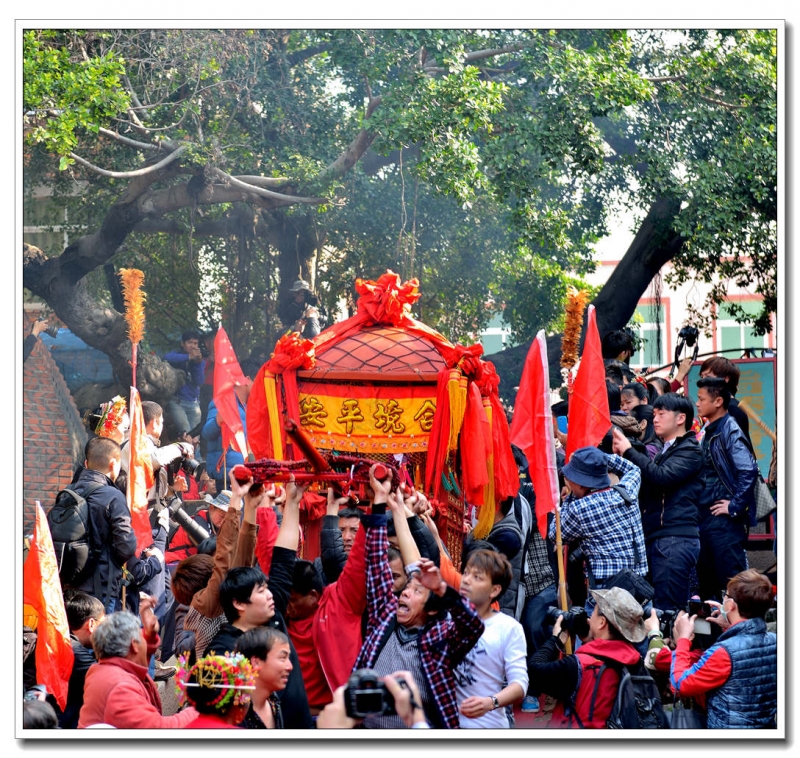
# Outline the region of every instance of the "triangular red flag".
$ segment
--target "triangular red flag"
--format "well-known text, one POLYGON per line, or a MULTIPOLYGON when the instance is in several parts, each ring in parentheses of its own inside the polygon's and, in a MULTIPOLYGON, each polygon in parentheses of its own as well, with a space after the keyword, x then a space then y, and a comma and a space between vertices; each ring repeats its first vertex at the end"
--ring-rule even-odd
POLYGON ((246 458, 248 454, 247 446, 234 387, 246 385, 246 380, 226 332, 220 326, 215 337, 215 356, 213 398, 217 411, 217 423, 220 425, 223 451, 227 451, 229 446, 237 450, 246 458))
POLYGON ((146 431, 139 392, 135 387, 131 387, 129 407, 130 425, 130 435, 129 439, 130 457, 126 498, 131 515, 131 524, 137 539, 136 552, 137 556, 154 542, 148 512, 148 493, 154 482, 154 477, 151 457, 146 441, 146 431))
POLYGON ((568 462, 572 453, 583 447, 593 447, 599 444, 611 426, 611 422, 600 338, 596 323, 596 310, 591 304, 588 308, 587 326, 583 352, 569 401, 566 458, 568 462))
POLYGON ((23 600, 38 617, 37 642, 35 655, 37 682, 43 684, 54 696, 62 711, 66 706, 69 680, 74 662, 74 654, 72 648, 55 553, 49 528, 44 511, 37 500, 36 507, 36 518, 32 541, 23 568, 23 600))
POLYGON ((535 507, 537 525, 542 538, 547 537, 547 516, 554 511, 559 501, 558 481, 549 385, 549 370, 545 334, 543 330, 537 334, 528 352, 516 398, 510 433, 512 442, 524 452, 528 462, 529 472, 536 497, 535 507))

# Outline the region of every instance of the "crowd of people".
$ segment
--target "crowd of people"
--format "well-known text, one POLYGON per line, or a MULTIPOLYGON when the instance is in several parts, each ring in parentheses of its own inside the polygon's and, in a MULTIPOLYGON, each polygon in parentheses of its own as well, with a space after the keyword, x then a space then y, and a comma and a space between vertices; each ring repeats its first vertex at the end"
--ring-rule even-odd
MULTIPOLYGON (((513 447, 522 485, 518 496, 500 501, 487 539, 466 535, 459 556, 447 551, 432 503, 415 487, 378 478, 372 466, 368 500, 355 502, 328 488, 317 559, 301 559, 301 505, 309 485, 241 482, 228 475, 234 460, 224 461, 213 402, 201 412, 198 401, 205 365, 196 333, 186 332, 181 351, 168 356, 193 378, 169 406, 180 430, 171 443, 162 442, 165 408, 147 400, 141 406, 156 480, 148 495, 153 543, 139 554, 125 498, 129 418, 111 403, 104 407, 72 486, 88 503, 97 559, 88 575, 62 588, 74 659, 65 709, 38 687, 32 655, 26 654, 24 720, 26 728, 314 729, 514 728, 514 707, 530 714, 548 708, 553 728, 605 728, 626 669, 651 676, 665 704, 691 705, 707 728, 775 728, 777 716, 777 638, 765 621, 776 605, 772 579, 747 566, 747 530, 755 520, 754 486, 759 473, 744 413, 735 413, 738 368, 719 356, 702 363, 695 405, 666 380, 637 381, 626 364, 632 348, 620 332, 603 340, 612 427, 598 447, 579 448, 566 462, 563 453, 569 434, 557 418, 568 414, 564 402, 552 407, 562 501, 545 538, 536 527, 535 498, 524 453, 513 447), (569 611, 559 595, 557 528, 569 554, 564 585, 571 601, 569 611), (181 693, 178 712, 166 713, 158 686, 162 680, 181 693), (201 456, 188 433, 199 428, 207 442, 205 467, 182 465, 201 456)), ((249 384, 237 396, 243 420, 249 384)))

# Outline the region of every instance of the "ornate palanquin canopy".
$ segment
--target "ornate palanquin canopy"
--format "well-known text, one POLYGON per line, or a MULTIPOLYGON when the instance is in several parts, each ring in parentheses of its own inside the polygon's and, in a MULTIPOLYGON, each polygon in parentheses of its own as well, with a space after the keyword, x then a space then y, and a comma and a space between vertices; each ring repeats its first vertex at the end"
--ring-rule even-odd
POLYGON ((292 332, 279 339, 272 357, 257 374, 246 410, 249 444, 256 457, 281 459, 295 456, 282 429, 285 417, 297 421, 319 450, 331 453, 410 456, 416 468, 414 478, 432 498, 447 500, 451 481, 470 505, 491 504, 491 509, 482 509, 481 521, 491 525, 497 500, 517 494, 519 480, 508 436, 508 426, 497 392, 498 379, 493 364, 481 360, 482 346, 455 346, 442 335, 409 315, 412 304, 419 298, 417 280, 402 283, 390 270, 376 281, 356 280, 359 297, 357 314, 326 329, 311 342, 292 332))

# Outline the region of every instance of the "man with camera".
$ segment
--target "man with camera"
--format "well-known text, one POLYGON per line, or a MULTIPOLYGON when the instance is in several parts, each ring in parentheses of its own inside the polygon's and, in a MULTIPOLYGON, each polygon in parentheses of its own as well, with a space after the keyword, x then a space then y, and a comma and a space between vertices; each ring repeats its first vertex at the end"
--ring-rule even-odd
MULTIPOLYGON (((562 656, 570 632, 563 627, 565 616, 560 614, 553 628, 553 636, 532 656, 529 666, 531 688, 556 699, 557 703, 548 726, 552 728, 605 728, 619 687, 620 675, 615 668, 608 669, 600 676, 600 670, 604 662, 610 662, 617 668, 624 666, 637 666, 642 659, 635 645, 643 641, 647 634, 642 607, 627 590, 617 587, 606 590, 589 590, 595 604, 588 622, 588 629, 575 629, 579 634, 583 631, 582 644, 575 654, 562 656)), ((579 620, 581 614, 572 614, 573 623, 579 620)))
POLYGON ((348 684, 337 688, 333 695, 333 701, 324 708, 317 720, 317 728, 322 729, 345 728, 353 728, 359 725, 365 716, 390 712, 397 715, 406 727, 414 729, 426 729, 430 728, 420 703, 419 689, 410 671, 397 671, 379 679, 373 670, 358 670, 353 673, 348 684))
MULTIPOLYGON (((630 569, 640 576, 647 574, 647 560, 640 512, 637 499, 641 482, 640 468, 617 455, 608 455, 593 447, 584 447, 575 451, 561 472, 571 493, 560 508, 562 539, 566 544, 579 542, 581 553, 585 557, 590 589, 602 588, 607 580, 624 569, 630 569), (612 488, 609 471, 621 477, 618 485, 612 488)), ((549 538, 555 539, 556 523, 554 519, 549 526, 549 538)), ((586 612, 591 613, 594 603, 591 594, 586 601, 586 612)))
POLYGON ((767 632, 765 617, 774 602, 773 588, 769 579, 753 568, 735 575, 727 584, 721 603, 711 602, 719 612, 707 618, 725 631, 695 664, 691 659, 691 650, 696 616, 681 612, 674 621, 673 634, 676 648, 672 657, 670 682, 677 696, 686 697, 706 694, 707 728, 775 728, 777 708, 777 639, 775 633, 767 632))
MULTIPOLYGON (((375 465, 369 475, 374 495, 371 515, 365 517, 367 576, 367 635, 354 667, 374 669, 378 676, 386 676, 397 670, 411 671, 420 688, 420 702, 431 725, 440 728, 459 728, 459 717, 455 683, 455 669, 484 632, 484 625, 471 603, 444 582, 438 569, 430 559, 421 558, 415 566, 406 567, 411 577, 399 598, 394 595, 392 576, 387 557, 388 540, 386 522, 386 505, 391 492, 391 477, 381 482, 374 477, 375 465)), ((396 716, 369 717, 364 723, 367 728, 402 728, 402 721, 396 716)))
POLYGON ((321 332, 319 300, 312 292, 309 283, 299 278, 292 285, 288 293, 288 298, 283 301, 280 316, 283 326, 294 331, 300 332, 302 336, 311 340, 321 332))
POLYGON ((200 348, 200 334, 192 329, 184 332, 181 337, 181 349, 166 353, 163 358, 175 368, 185 372, 185 382, 178 390, 167 406, 170 428, 176 437, 180 437, 184 433, 191 432, 199 425, 202 413, 199 402, 200 388, 204 381, 205 369, 205 361, 200 348))
POLYGON ((660 610, 674 610, 684 607, 690 595, 690 582, 700 551, 698 504, 703 486, 703 452, 691 429, 695 411, 690 400, 675 393, 668 393, 658 397, 654 404, 654 428, 665 446, 654 459, 632 448, 630 442, 620 430, 613 429, 613 451, 641 468, 642 486, 639 497, 649 566, 654 591, 653 605, 660 610))

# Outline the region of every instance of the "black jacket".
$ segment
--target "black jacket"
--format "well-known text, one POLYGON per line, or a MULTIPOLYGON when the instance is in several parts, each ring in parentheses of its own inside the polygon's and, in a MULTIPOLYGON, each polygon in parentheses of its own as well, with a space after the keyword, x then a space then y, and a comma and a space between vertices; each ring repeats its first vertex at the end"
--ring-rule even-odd
POLYGON ((92 492, 87 500, 91 522, 91 538, 94 544, 100 547, 99 560, 94 575, 86 579, 81 586, 76 588, 97 597, 106 604, 105 598, 119 597, 121 589, 122 565, 134 555, 136 547, 136 537, 133 531, 130 514, 125 497, 105 474, 91 469, 84 469, 74 486, 76 492, 83 494, 89 484, 96 483, 104 485, 92 492))
POLYGON ((704 482, 702 475, 703 463, 703 452, 693 432, 689 432, 675 440, 665 451, 660 453, 651 461, 649 456, 631 448, 626 450, 623 457, 638 466, 642 473, 642 483, 639 495, 639 501, 642 512, 642 524, 647 542, 660 538, 670 536, 699 538, 698 528, 699 518, 698 505, 704 482))
MULTIPOLYGON (((309 729, 313 726, 299 661, 294 645, 289 637, 290 659, 293 665, 286 688, 278 693, 284 721, 284 729, 309 729)), ((275 601, 275 615, 265 626, 277 629, 288 635, 284 616, 290 595, 296 555, 295 551, 276 546, 273 550, 273 554, 269 577, 269 588, 275 601)), ((205 655, 215 654, 222 655, 227 651, 234 652, 237 640, 245 633, 231 624, 226 622, 206 648, 205 655)))

